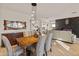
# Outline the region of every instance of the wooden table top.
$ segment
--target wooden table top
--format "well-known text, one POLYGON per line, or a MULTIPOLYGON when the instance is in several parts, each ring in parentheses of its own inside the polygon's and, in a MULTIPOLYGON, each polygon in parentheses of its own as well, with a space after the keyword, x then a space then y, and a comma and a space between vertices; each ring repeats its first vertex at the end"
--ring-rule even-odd
POLYGON ((37 43, 37 39, 39 39, 33 36, 27 36, 29 37, 25 37, 19 38, 17 40, 17 44, 18 42, 19 46, 24 47, 31 45, 35 43, 37 43))

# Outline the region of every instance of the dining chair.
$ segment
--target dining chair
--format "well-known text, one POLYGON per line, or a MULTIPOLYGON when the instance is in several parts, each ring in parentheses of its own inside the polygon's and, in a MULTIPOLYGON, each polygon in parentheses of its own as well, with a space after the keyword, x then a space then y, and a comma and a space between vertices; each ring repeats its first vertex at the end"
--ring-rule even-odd
POLYGON ((52 50, 52 40, 53 42, 52 38, 53 40, 53 35, 52 31, 48 31, 50 32, 47 32, 47 38, 45 44, 45 49, 46 55, 50 55, 49 54, 52 50))
POLYGON ((9 56, 18 56, 23 53, 23 49, 22 49, 17 45, 14 51, 13 50, 13 49, 7 37, 6 36, 2 36, 2 40, 6 49, 7 49, 8 55, 9 56))
POLYGON ((36 55, 39 56, 43 56, 45 52, 44 50, 45 46, 46 35, 40 35, 37 43, 36 50, 36 55))

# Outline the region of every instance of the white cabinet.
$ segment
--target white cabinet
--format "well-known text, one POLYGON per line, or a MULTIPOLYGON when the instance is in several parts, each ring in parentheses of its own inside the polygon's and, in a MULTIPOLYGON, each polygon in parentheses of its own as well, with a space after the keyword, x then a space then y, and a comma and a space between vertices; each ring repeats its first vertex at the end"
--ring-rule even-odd
POLYGON ((74 39, 75 34, 74 36, 71 31, 63 31, 59 30, 55 30, 54 29, 53 34, 54 39, 56 39, 67 42, 73 43, 74 39))

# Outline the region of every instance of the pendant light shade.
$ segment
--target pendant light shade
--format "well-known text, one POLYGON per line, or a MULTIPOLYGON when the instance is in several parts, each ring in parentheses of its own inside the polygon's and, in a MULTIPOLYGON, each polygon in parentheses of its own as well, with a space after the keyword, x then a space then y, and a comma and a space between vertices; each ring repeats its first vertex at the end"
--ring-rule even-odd
POLYGON ((37 6, 37 4, 35 3, 30 4, 33 6, 37 6))

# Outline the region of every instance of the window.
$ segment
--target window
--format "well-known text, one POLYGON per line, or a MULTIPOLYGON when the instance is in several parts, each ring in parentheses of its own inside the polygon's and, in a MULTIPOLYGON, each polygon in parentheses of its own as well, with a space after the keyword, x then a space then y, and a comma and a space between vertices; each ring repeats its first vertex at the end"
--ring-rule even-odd
POLYGON ((54 23, 52 23, 52 27, 56 27, 56 24, 54 23))

